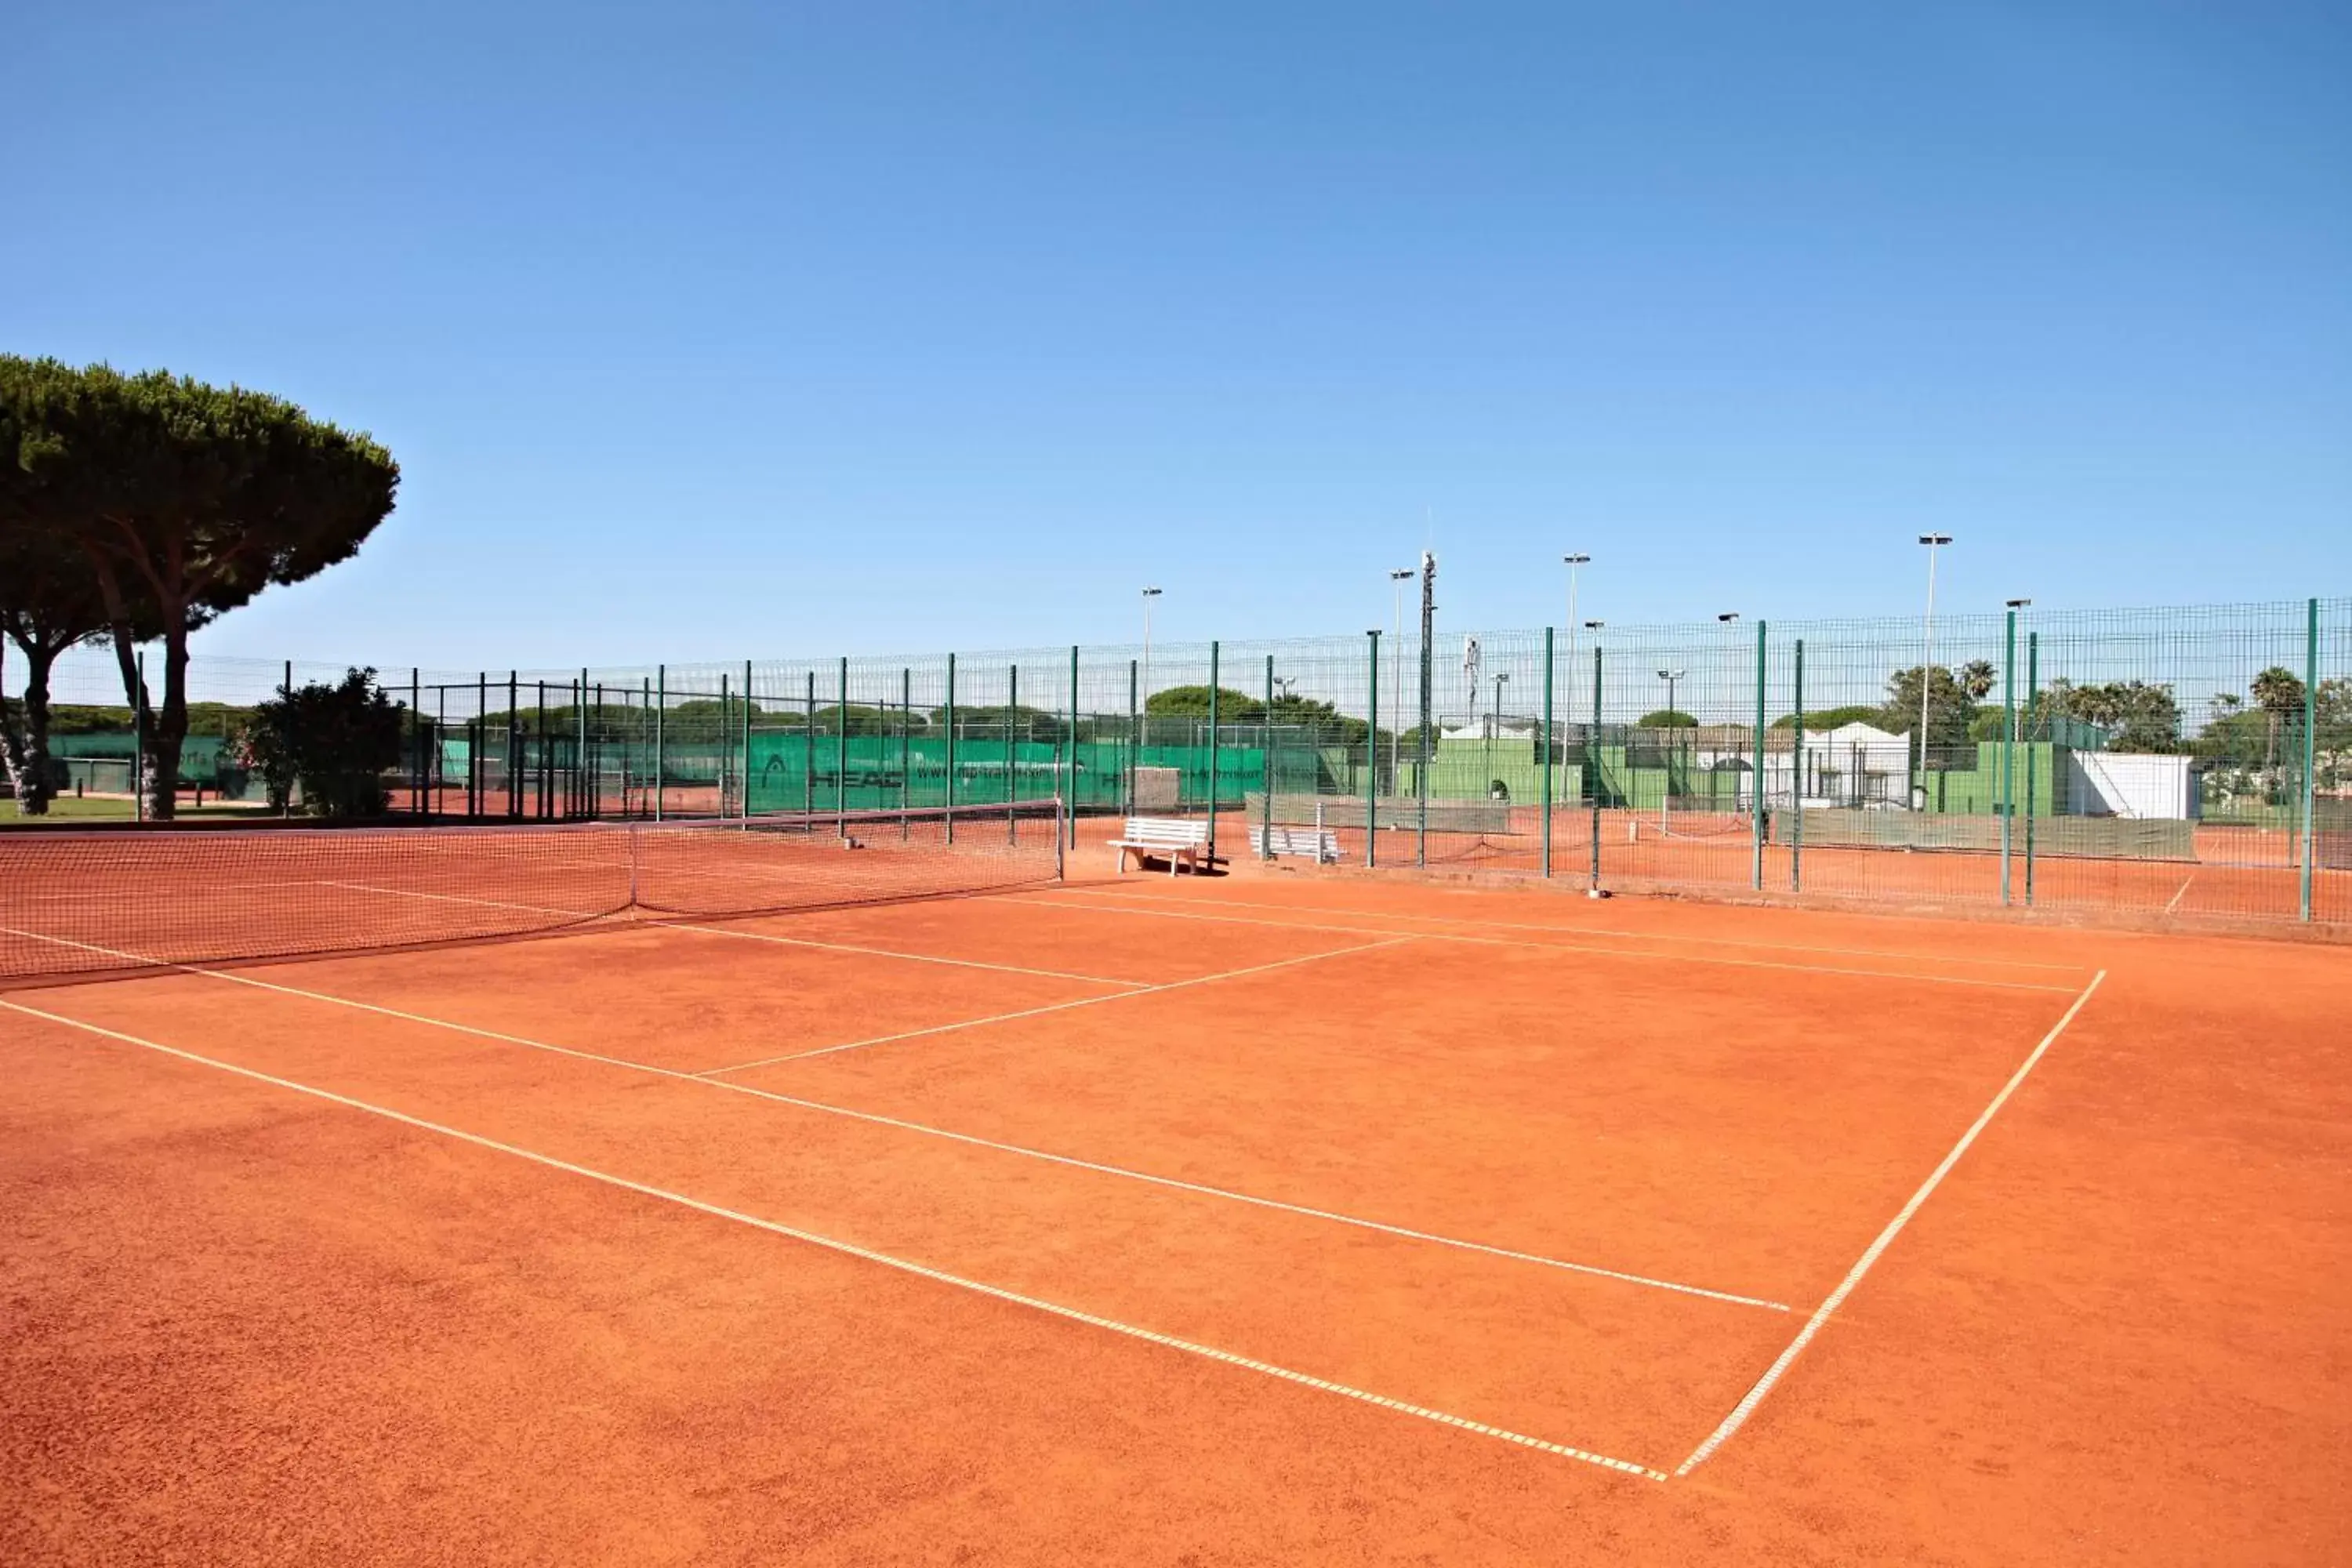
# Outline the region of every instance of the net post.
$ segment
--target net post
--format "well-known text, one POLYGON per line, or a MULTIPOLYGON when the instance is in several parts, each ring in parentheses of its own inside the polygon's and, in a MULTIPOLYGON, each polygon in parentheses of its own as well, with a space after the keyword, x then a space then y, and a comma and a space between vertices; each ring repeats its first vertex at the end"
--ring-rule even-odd
POLYGON ((2299 889, 2299 920, 2306 924, 2314 919, 2314 865, 2315 850, 2315 755, 2316 695, 2319 675, 2319 601, 2315 596, 2306 602, 2306 666, 2304 688, 2304 726, 2300 806, 2302 818, 2299 889))
POLYGON ((1274 859, 1271 830, 1276 775, 1274 764, 1274 721, 1275 661, 1272 654, 1265 657, 1265 705, 1262 727, 1262 788, 1261 858, 1274 859))
POLYGON ((1077 752, 1080 647, 1073 644, 1070 655, 1070 665, 1066 820, 1067 843, 1074 848, 1076 844, 1076 814, 1077 800, 1077 752))
POLYGON ((1540 729, 1540 798, 1542 813, 1540 874, 1545 880, 1552 877, 1553 814, 1555 796, 1553 749, 1554 698, 1554 628, 1547 625, 1543 639, 1542 716, 1540 729))
POLYGON ((1013 809, 1017 764, 1014 720, 1018 708, 1018 661, 1008 665, 1008 699, 1003 717, 1005 760, 1006 825, 1008 831, 1008 843, 1017 843, 1017 819, 1013 809))
MULTIPOLYGON (((2033 907, 2035 886, 2035 868, 2037 754, 2030 742, 2027 746, 2023 887, 2025 906, 2033 907)), ((2027 641, 2027 719, 2029 722, 2038 722, 2038 631, 2029 630, 2027 641)))
POLYGON ((1755 707, 1751 815, 1752 861, 1751 888, 1760 891, 1764 885, 1764 850, 1769 829, 1769 813, 1765 785, 1767 699, 1767 622, 1759 618, 1757 627, 1755 707))
POLYGON ((1589 892, 1597 896, 1601 886, 1601 724, 1603 681, 1603 651, 1597 634, 1593 650, 1592 715, 1590 746, 1591 777, 1587 791, 1591 805, 1591 847, 1589 892))
POLYGON ((666 819, 666 734, 667 670, 664 663, 656 668, 653 722, 654 816, 657 823, 666 819))
POLYGON ((813 668, 806 672, 804 710, 803 816, 813 816, 814 808, 814 784, 815 722, 815 675, 813 668))
POLYGON ((1790 820, 1790 891, 1801 892, 1805 753, 1804 742, 1804 643, 1801 637, 1795 640, 1793 651, 1793 714, 1790 820))
POLYGON ((593 816, 587 795, 588 727, 589 672, 583 666, 580 672, 575 700, 575 752, 573 774, 574 816, 583 817, 593 816))
POLYGON ((1207 857, 1213 868, 1216 858, 1216 833, 1218 794, 1218 757, 1220 643, 1213 639, 1211 644, 1208 735, 1208 786, 1207 790, 1208 828, 1206 840, 1207 857))
POLYGON ((900 797, 903 842, 910 837, 911 828, 909 811, 911 800, 911 668, 902 667, 901 718, 900 722, 900 797))
POLYGON ((954 840, 957 773, 956 769, 957 730, 955 688, 956 655, 950 651, 946 657, 945 694, 944 714, 946 733, 945 751, 945 841, 951 846, 954 840))
MULTIPOLYGON (((846 840, 846 784, 848 752, 847 719, 847 697, 848 658, 843 655, 838 663, 836 718, 836 813, 837 837, 846 840)), ((748 720, 746 740, 747 794, 748 790, 748 720)))
POLYGON ((1369 868, 1377 867, 1378 750, 1380 630, 1374 627, 1368 632, 1369 709, 1370 716, 1366 742, 1367 779, 1365 795, 1366 819, 1365 865, 1369 868))
POLYGON ((2014 743, 2016 729, 2015 673, 2017 610, 2013 605, 2006 611, 2004 632, 2003 689, 2004 722, 2001 744, 2001 774, 2000 896, 2003 908, 2012 904, 2012 867, 2014 809, 2014 743))

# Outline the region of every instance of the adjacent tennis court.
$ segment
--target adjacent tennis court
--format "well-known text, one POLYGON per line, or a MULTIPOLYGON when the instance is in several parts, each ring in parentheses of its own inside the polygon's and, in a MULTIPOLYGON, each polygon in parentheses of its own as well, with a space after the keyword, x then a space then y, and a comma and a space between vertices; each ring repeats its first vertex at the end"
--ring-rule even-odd
POLYGON ((2018 1561, 2054 1530, 2108 1531, 2120 1557, 2196 1560, 2230 1516, 2198 1500, 2257 1486, 2277 1509, 2231 1527, 2290 1542, 2340 1473, 2342 1174, 2346 1092, 2340 950, 1465 890, 1265 870, 1171 882, 1067 861, 1059 821, 997 805, 986 826, 934 815, 766 825, 53 837, 14 846, 0 940, 10 1317, 6 1372, 26 1418, 5 1440, 19 1557, 96 1557, 159 1540, 217 1561, 534 1552, 549 1559, 856 1561, 916 1550, 941 1560, 1520 1560, 1582 1541, 1647 1561, 1881 1553, 2018 1561))

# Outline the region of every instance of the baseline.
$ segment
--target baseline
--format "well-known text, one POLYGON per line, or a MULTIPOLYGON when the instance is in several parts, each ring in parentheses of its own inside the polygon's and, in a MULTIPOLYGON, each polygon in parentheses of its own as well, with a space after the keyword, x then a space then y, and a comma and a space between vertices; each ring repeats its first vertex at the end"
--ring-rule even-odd
POLYGON ((1982 988, 2021 990, 2074 995, 2074 986, 1962 976, 1712 956, 1702 954, 1650 952, 1564 942, 1542 942, 1441 931, 1396 932, 1373 927, 1332 925, 1303 921, 1266 920, 1141 907, 1144 900, 1130 898, 1112 906, 1095 900, 1081 903, 1014 895, 1005 901, 1066 910, 1083 910, 1135 916, 1325 931, 1584 953, 1621 959, 1701 964, 1982 988))
MULTIPOLYGON (((1360 918, 1401 920, 1498 930, 1549 932, 1562 934, 1832 955, 1879 957, 1986 967, 2038 970, 2081 974, 2093 965, 1817 944, 1782 942, 1576 925, 1556 925, 1473 917, 1405 913, 1225 898, 1220 895, 1216 902, 1224 906, 1360 918)), ((1112 886, 1072 885, 1061 889, 1070 894, 1118 899, 1129 902, 1148 901, 1159 896, 1112 886)))
POLYGON ((774 1221, 319 1088, 0 998, 0 1007, 323 1101, 727 1221, 747 1226, 942 1285, 1381 1408, 1654 1482, 1667 1481, 1666 1473, 1649 1466, 1513 1431, 1051 1301, 1008 1289, 799 1227, 774 1221))

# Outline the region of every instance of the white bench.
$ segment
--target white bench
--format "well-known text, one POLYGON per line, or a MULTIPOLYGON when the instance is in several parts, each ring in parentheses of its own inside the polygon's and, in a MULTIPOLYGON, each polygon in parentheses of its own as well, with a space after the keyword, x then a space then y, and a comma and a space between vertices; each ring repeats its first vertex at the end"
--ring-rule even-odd
POLYGON ((1341 856, 1336 834, 1320 828, 1260 824, 1252 826, 1252 842, 1259 856, 1268 858, 1283 857, 1308 858, 1318 864, 1337 864, 1341 856))
POLYGON ((1122 837, 1110 842, 1118 858, 1118 872, 1123 875, 1131 855, 1139 866, 1154 857, 1167 859, 1171 878, 1181 866, 1197 873, 1205 864, 1213 868, 1218 859, 1209 850, 1209 823, 1204 819, 1127 817, 1122 837))

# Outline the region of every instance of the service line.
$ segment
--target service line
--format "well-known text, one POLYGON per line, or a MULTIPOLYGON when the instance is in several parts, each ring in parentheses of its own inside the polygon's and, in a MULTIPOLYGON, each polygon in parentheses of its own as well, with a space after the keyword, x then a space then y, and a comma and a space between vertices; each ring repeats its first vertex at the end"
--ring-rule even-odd
POLYGON ((1357 932, 1370 935, 1386 935, 1389 939, 1176 981, 1145 985, 1104 995, 1091 996, 771 1057, 704 1070, 703 1076, 719 1076, 787 1062, 939 1035, 1235 979, 1310 963, 1395 946, 1423 939, 1418 933, 1357 932))

